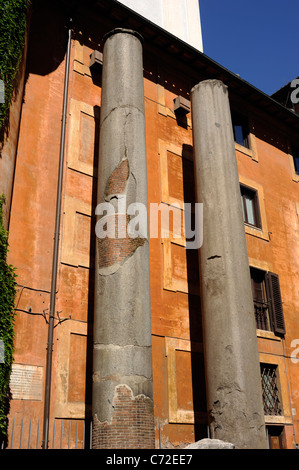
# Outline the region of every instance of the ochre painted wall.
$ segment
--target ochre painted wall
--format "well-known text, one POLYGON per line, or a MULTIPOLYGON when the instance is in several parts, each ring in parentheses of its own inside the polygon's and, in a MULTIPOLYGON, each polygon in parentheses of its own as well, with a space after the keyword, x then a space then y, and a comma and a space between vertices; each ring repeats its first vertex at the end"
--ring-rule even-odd
MULTIPOLYGON (((15 365, 32 365, 42 374, 32 395, 42 392, 39 399, 12 399, 10 413, 10 446, 14 419, 14 447, 19 443, 22 417, 24 429, 32 419, 31 447, 40 446, 43 410, 43 396, 54 228, 66 44, 61 13, 45 6, 39 6, 33 14, 28 53, 27 72, 18 148, 10 227, 10 248, 9 261, 17 268, 18 284, 15 350, 15 365), (46 16, 48 32, 41 29, 38 19, 41 15, 46 16), (37 435, 40 418, 39 440, 37 435)), ((106 26, 81 17, 72 41, 71 63, 63 189, 63 198, 56 311, 54 337, 51 406, 50 443, 52 448, 54 417, 55 421, 55 447, 60 446, 61 432, 63 436, 62 446, 75 446, 77 422, 77 446, 83 447, 83 423, 90 419, 91 393, 94 260, 94 220, 97 180, 97 156, 101 99, 101 76, 92 76, 89 67, 90 53, 99 47, 106 26)), ((184 238, 165 237, 150 238, 150 255, 153 367, 156 447, 182 447, 206 435, 207 429, 198 255, 196 251, 186 250, 184 238)), ((241 181, 253 184, 262 196, 263 232, 246 231, 250 264, 279 274, 287 332, 284 341, 270 333, 257 332, 261 360, 279 365, 284 417, 267 420, 285 425, 286 446, 291 449, 299 439, 299 381, 298 364, 290 359, 295 347, 291 344, 299 335, 298 255, 299 250, 298 221, 299 186, 293 179, 285 130, 276 122, 246 103, 236 102, 237 106, 249 113, 252 121, 252 143, 254 155, 238 148, 236 154, 241 181)), ((177 118, 173 111, 173 99, 180 94, 188 100, 193 78, 176 70, 176 64, 166 65, 145 48, 144 77, 149 203, 161 203, 165 206, 194 201, 191 114, 187 114, 186 119, 177 118)), ((21 445, 28 446, 28 434, 21 445)), ((14 378, 13 391, 18 388, 14 378)))

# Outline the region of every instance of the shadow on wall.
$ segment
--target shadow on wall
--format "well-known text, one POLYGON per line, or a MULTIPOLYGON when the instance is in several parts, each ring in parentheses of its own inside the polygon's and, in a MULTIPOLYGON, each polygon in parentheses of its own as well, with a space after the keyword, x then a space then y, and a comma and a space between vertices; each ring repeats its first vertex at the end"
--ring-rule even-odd
MULTIPOLYGON (((95 216, 92 216, 90 236, 90 252, 89 267, 90 265, 88 284, 88 315, 87 319, 88 325, 86 360, 85 393, 86 415, 88 419, 92 419, 92 412, 91 408, 92 400, 92 382, 93 360, 93 329, 94 319, 95 271, 95 252, 96 242, 95 227, 96 221, 95 216)), ((95 119, 94 150, 94 167, 98 169, 99 147, 99 136, 100 132, 99 123, 99 119, 95 119)), ((92 214, 95 214, 95 210, 97 203, 97 178, 93 177, 92 180, 92 214)), ((98 106, 94 106, 94 116, 100 116, 100 109, 98 106)))
MULTIPOLYGON (((205 417, 207 411, 205 381, 205 374, 204 357, 203 352, 198 352, 198 345, 203 342, 200 288, 200 270, 199 259, 200 254, 198 249, 186 249, 187 265, 187 276, 188 286, 195 286, 188 295, 189 315, 191 350, 191 372, 194 416, 194 434, 195 442, 207 436, 207 422, 205 417)), ((186 155, 193 155, 193 147, 189 145, 183 144, 182 154, 183 170, 183 178, 184 202, 194 204, 196 200, 195 195, 195 182, 193 166, 193 162, 183 156, 186 155)), ((195 229, 194 219, 192 229, 195 229)))
MULTIPOLYGON (((113 24, 108 21, 104 24, 97 18, 86 27, 87 22, 76 10, 81 2, 42 2, 35 1, 31 19, 26 80, 30 73, 45 76, 56 70, 64 59, 67 45, 67 28, 69 16, 73 17, 73 39, 77 40, 92 50, 100 50, 100 43, 105 33, 118 26, 128 27, 131 25, 121 23, 116 17, 113 24), (67 7, 71 3, 71 8, 67 7)), ((198 352, 198 348, 192 346, 202 343, 201 304, 200 294, 188 293, 191 348, 191 367, 193 398, 193 408, 195 412, 195 441, 206 436, 206 424, 202 417, 206 410, 204 367, 203 354, 198 352)), ((95 219, 93 216, 90 239, 90 263, 88 287, 88 323, 86 385, 85 390, 86 418, 91 417, 92 387, 93 328, 94 300, 94 270, 95 248, 95 219)), ((184 198, 186 202, 195 202, 193 172, 190 173, 190 159, 182 158, 183 164, 184 198)), ((188 284, 199 284, 199 271, 198 250, 186 250, 188 284)), ((164 72, 163 86, 174 94, 181 94, 188 100, 191 84, 180 77, 175 85, 164 72)), ((162 80, 158 72, 158 66, 154 58, 150 64, 148 59, 149 55, 147 51, 144 63, 145 77, 149 79, 155 84, 162 80)), ((95 167, 97 167, 99 142, 99 122, 95 119, 94 157, 95 167)), ((92 214, 95 213, 97 194, 97 178, 92 178, 92 214)), ((92 76, 93 84, 101 87, 101 80, 99 76, 92 76)), ((192 153, 192 147, 184 144, 182 153, 192 153)), ((182 127, 186 127, 186 121, 181 123, 182 127)), ((167 64, 162 67, 167 69, 167 64)))

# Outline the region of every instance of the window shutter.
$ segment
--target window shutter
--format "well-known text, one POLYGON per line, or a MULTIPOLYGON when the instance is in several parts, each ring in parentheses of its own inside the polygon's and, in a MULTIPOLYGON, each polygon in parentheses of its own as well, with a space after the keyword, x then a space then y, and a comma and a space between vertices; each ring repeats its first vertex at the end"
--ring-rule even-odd
POLYGON ((286 331, 285 326, 283 310, 279 279, 279 275, 269 272, 266 277, 267 279, 267 287, 269 304, 272 322, 273 324, 274 333, 278 335, 284 335, 286 331))

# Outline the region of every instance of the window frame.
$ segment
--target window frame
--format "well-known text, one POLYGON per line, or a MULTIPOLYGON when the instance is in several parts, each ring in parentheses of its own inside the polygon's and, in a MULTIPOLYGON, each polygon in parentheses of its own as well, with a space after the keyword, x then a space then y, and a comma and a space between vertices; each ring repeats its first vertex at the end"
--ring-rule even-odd
POLYGON ((256 229, 262 230, 262 224, 259 198, 257 189, 250 187, 242 183, 240 183, 240 190, 242 203, 243 215, 244 223, 247 225, 256 229), (253 202, 253 210, 254 224, 250 223, 249 220, 247 208, 245 200, 246 198, 246 193, 253 196, 252 200, 253 202))
MULTIPOLYGON (((279 368, 277 364, 268 363, 260 362, 261 377, 262 389, 264 410, 264 414, 267 416, 280 417, 284 415, 283 403, 282 399, 281 386, 280 381, 279 368), (273 412, 269 409, 269 405, 266 404, 264 397, 271 388, 272 384, 268 382, 267 387, 268 388, 264 387, 265 380, 263 380, 264 372, 267 368, 271 372, 272 370, 272 377, 274 373, 274 381, 273 379, 274 389, 269 401, 273 400, 278 401, 278 413, 273 412)), ((274 404, 274 408, 277 406, 274 404)))
POLYGON ((269 305, 268 300, 267 290, 266 283, 266 272, 260 269, 254 267, 250 267, 251 286, 252 290, 253 299, 255 312, 256 328, 259 330, 271 332, 273 331, 269 305), (261 286, 260 292, 262 293, 261 298, 257 299, 256 296, 257 291, 257 287, 256 287, 259 282, 261 286), (257 282, 254 278, 255 276, 260 277, 261 280, 257 282), (263 315, 259 315, 260 321, 257 317, 261 311, 263 315), (263 326, 269 327, 264 329, 263 326))
POLYGON ((244 155, 250 158, 254 161, 258 163, 259 162, 256 142, 255 131, 255 125, 251 115, 249 111, 244 107, 244 103, 234 102, 236 101, 230 101, 230 113, 231 117, 232 129, 233 136, 235 149, 238 154, 244 155), (245 138, 242 143, 238 143, 236 139, 236 135, 235 126, 238 125, 238 120, 240 124, 243 122, 243 133, 245 134, 245 138))
POLYGON ((249 150, 251 150, 250 133, 250 127, 249 120, 247 116, 235 110, 231 110, 232 127, 233 129, 234 141, 236 144, 249 150), (242 137, 241 141, 237 139, 237 136, 236 127, 240 127, 242 131, 242 137))
POLYGON ((259 351, 259 361, 260 363, 277 365, 278 369, 279 381, 281 403, 283 412, 282 416, 275 415, 265 415, 265 425, 279 425, 292 424, 293 420, 292 415, 292 410, 291 405, 290 398, 288 394, 288 384, 287 379, 285 358, 282 356, 278 356, 275 354, 269 354, 269 352, 264 353, 259 351))
POLYGON ((297 183, 299 182, 299 145, 296 145, 292 143, 288 142, 288 151, 289 161, 291 172, 292 180, 297 183), (298 162, 295 161, 298 159, 298 162))
POLYGON ((270 449, 284 449, 285 447, 285 443, 284 445, 285 439, 285 428, 282 424, 281 426, 277 425, 268 425, 270 424, 266 425, 266 432, 269 448, 270 449), (275 445, 275 441, 274 438, 277 438, 278 445, 279 446, 275 445))
POLYGON ((257 191, 259 204, 259 208, 262 228, 260 229, 254 226, 247 224, 244 221, 244 226, 246 235, 257 237, 269 242, 270 238, 268 228, 267 217, 266 212, 264 191, 263 186, 255 181, 250 179, 246 177, 239 173, 239 184, 253 189, 257 191))
POLYGON ((250 273, 252 294, 255 312, 256 329, 267 332, 272 332, 275 336, 284 337, 286 333, 285 321, 284 317, 283 306, 281 295, 279 278, 278 274, 258 268, 254 266, 250 266, 250 273), (263 292, 263 299, 255 299, 254 284, 255 281, 253 274, 260 276, 262 280, 260 284, 263 284, 261 291, 263 292), (259 325, 257 317, 260 308, 265 310, 262 313, 264 317, 259 325), (270 328, 268 329, 261 328, 262 322, 270 328))
POLYGON ((299 146, 292 145, 291 148, 292 155, 293 159, 295 173, 299 178, 299 146), (296 161, 297 159, 297 163, 296 161))

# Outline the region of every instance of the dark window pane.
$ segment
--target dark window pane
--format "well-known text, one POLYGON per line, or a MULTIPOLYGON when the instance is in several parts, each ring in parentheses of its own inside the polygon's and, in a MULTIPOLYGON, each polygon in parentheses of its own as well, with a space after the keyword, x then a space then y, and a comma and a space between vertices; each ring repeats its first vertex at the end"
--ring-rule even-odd
POLYGON ((243 129, 241 125, 234 125, 234 138, 235 142, 236 142, 241 145, 244 145, 244 136, 243 129))
POLYGON ((284 427, 282 426, 272 425, 274 426, 266 426, 269 444, 269 448, 272 449, 283 449, 284 447, 284 437, 285 433, 284 431, 284 427))
POLYGON ((239 144, 248 148, 249 148, 249 128, 248 121, 247 117, 239 114, 235 112, 232 112, 232 122, 235 142, 239 144))
POLYGON ((292 147, 292 152, 293 158, 296 174, 299 175, 299 147, 293 146, 292 147))

